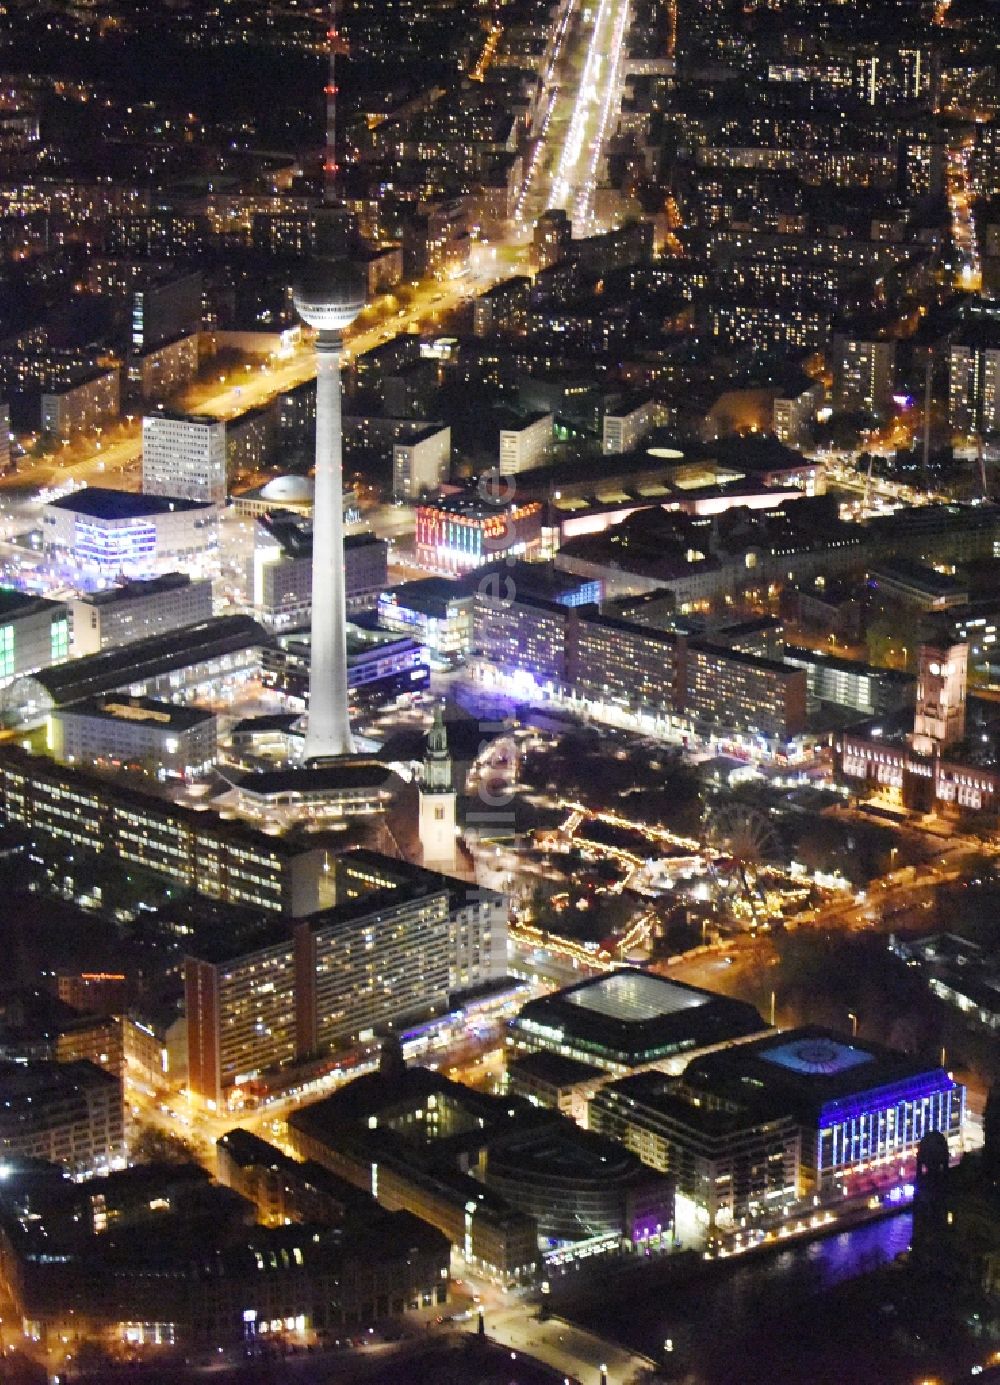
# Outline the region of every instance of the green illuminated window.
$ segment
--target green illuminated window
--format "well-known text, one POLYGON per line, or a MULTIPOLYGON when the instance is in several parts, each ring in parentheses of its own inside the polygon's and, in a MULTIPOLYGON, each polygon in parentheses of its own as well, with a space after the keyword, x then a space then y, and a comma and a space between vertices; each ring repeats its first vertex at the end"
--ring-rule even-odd
POLYGON ((0 678, 6 679, 14 677, 15 667, 14 642, 14 630, 12 625, 0 628, 0 678))
POLYGON ((59 661, 68 658, 69 652, 69 637, 68 620, 65 616, 51 621, 51 657, 53 662, 59 661))

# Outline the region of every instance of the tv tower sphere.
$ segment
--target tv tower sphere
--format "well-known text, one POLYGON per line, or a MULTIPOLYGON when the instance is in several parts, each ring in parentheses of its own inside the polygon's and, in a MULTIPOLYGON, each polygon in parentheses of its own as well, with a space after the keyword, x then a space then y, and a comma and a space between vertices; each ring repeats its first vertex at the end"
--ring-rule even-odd
POLYGON ((347 328, 364 308, 366 300, 365 284, 358 268, 346 259, 320 259, 310 262, 302 272, 293 287, 293 298, 298 315, 309 325, 321 333, 338 333, 347 328))

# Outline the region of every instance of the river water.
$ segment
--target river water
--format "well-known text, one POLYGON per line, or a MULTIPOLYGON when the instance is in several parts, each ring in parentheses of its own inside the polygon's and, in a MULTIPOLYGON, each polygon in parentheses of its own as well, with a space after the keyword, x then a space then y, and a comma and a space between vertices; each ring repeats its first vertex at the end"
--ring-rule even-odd
POLYGON ((878 1301, 872 1284, 849 1285, 850 1280, 890 1263, 909 1246, 911 1223, 907 1213, 775 1252, 716 1264, 686 1280, 659 1278, 654 1267, 645 1283, 643 1272, 606 1280, 600 1294, 565 1312, 569 1317, 664 1362, 675 1379, 707 1385, 889 1385, 914 1379, 906 1352, 892 1348, 894 1311, 878 1301), (673 1350, 664 1352, 668 1338, 673 1350))

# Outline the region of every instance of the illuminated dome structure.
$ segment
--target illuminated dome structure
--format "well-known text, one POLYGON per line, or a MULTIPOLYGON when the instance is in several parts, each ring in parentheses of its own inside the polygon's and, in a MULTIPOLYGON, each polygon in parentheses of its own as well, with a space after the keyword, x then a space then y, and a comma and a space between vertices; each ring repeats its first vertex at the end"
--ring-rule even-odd
POLYGON ((303 270, 293 287, 293 298, 297 312, 306 323, 321 333, 340 333, 352 323, 365 306, 366 298, 365 284, 360 269, 347 259, 318 259, 310 262, 303 270))
POLYGON ((306 476, 288 474, 273 478, 261 488, 260 495, 263 500, 275 505, 290 505, 303 506, 312 504, 314 489, 312 480, 306 476))

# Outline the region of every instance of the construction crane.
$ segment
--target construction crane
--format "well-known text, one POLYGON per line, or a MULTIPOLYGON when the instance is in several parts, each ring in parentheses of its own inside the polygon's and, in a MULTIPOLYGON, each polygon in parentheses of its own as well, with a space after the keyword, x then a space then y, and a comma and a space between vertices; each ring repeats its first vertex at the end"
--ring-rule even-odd
POLYGON ((872 484, 874 457, 874 453, 869 450, 865 485, 863 494, 862 511, 863 514, 869 510, 872 484))
POLYGON ((924 484, 929 495, 931 491, 930 456, 931 421, 933 370, 932 355, 928 352, 925 368, 923 439, 922 457, 924 484))

